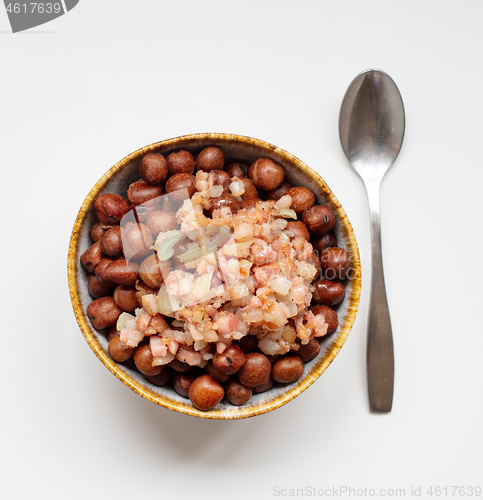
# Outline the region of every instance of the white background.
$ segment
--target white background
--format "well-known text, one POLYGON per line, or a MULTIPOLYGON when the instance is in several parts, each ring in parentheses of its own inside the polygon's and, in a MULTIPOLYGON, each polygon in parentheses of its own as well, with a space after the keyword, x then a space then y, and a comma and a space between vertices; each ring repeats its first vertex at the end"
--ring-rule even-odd
POLYGON ((423 498, 430 486, 465 486, 482 486, 483 361, 482 296, 482 159, 483 3, 476 1, 367 0, 311 1, 178 1, 82 0, 68 15, 23 33, 12 34, 5 11, 0 5, 0 146, 2 222, 1 239, 1 442, 0 495, 6 499, 197 498, 268 499, 297 488, 315 487, 318 494, 333 495, 338 487, 373 490, 404 488, 408 499, 419 486, 423 498), (363 295, 355 325, 342 351, 322 377, 295 401, 271 413, 242 421, 211 421, 177 414, 144 400, 118 381, 91 352, 75 321, 67 286, 67 248, 76 213, 89 190, 105 171, 133 150, 160 140, 195 132, 230 132, 264 139, 294 154, 321 174, 346 210, 357 236, 363 263, 363 295), (403 95, 408 121, 401 154, 383 182, 381 195, 384 261, 396 352, 395 400, 391 414, 377 415, 369 413, 365 373, 365 351, 370 272, 368 207, 362 182, 347 164, 338 139, 338 111, 347 86, 360 71, 374 66, 391 74, 403 95))

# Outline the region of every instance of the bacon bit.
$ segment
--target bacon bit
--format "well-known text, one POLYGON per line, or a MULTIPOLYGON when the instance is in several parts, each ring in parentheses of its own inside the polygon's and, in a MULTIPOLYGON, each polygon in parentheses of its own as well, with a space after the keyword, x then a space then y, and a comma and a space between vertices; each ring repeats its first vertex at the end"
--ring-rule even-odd
POLYGON ((121 342, 126 345, 130 347, 136 347, 143 338, 144 334, 138 330, 133 328, 127 328, 122 330, 121 329, 120 338, 121 342))
POLYGON ((193 350, 189 350, 185 348, 180 346, 176 354, 176 358, 180 361, 188 364, 191 366, 199 366, 203 361, 201 353, 193 350))
MULTIPOLYGON (((219 269, 227 286, 231 286, 238 281, 239 277, 239 273, 237 272, 235 273, 229 266, 229 262, 230 262, 220 249, 217 253, 219 269)), ((238 265, 238 260, 234 259, 238 265)))
POLYGON ((194 341, 204 340, 203 339, 203 333, 199 331, 197 327, 193 324, 191 323, 189 323, 187 324, 189 332, 191 335, 194 341))
POLYGON ((147 336, 155 335, 158 332, 150 325, 149 325, 144 332, 144 335, 147 336))
POLYGON ((212 221, 203 214, 197 214, 196 217, 196 222, 197 222, 199 226, 204 226, 202 227, 208 226, 211 222, 212 221))
POLYGON ((144 332, 148 326, 151 320, 151 316, 150 315, 146 313, 142 313, 141 315, 137 317, 137 327, 139 331, 144 332))
POLYGON ((174 355, 177 353, 179 346, 178 342, 172 341, 170 343, 169 341, 168 348, 169 352, 174 355))
POLYGON ((191 309, 187 308, 183 308, 179 310, 178 309, 177 313, 181 318, 186 319, 190 319, 193 317, 194 313, 191 309))
POLYGON ((201 306, 196 306, 193 311, 193 316, 191 320, 191 321, 195 323, 199 322, 203 319, 205 311, 205 309, 201 306))
POLYGON ((217 314, 218 310, 211 305, 207 305, 205 309, 206 314, 207 314, 212 318, 217 314))
POLYGON ((301 250, 298 255, 298 260, 305 261, 305 260, 309 260, 313 251, 313 246, 308 242, 304 239, 303 240, 303 246, 301 250))
POLYGON ((169 328, 169 326, 162 316, 158 313, 152 317, 150 325, 151 326, 159 333, 161 333, 165 331, 165 330, 169 328))
POLYGON ((141 299, 143 307, 143 308, 148 314, 152 315, 156 314, 158 310, 157 307, 157 297, 153 294, 144 294, 141 299))
POLYGON ((303 323, 303 320, 304 318, 302 314, 298 314, 294 319, 295 330, 296 328, 297 332, 301 327, 303 323))
POLYGON ((272 248, 272 247, 263 240, 258 237, 250 247, 250 252, 253 258, 253 262, 257 265, 269 264, 277 259, 278 255, 272 248))
POLYGON ((187 341, 187 337, 186 339, 187 334, 185 331, 181 330, 168 329, 163 332, 163 338, 168 339, 168 342, 173 341, 174 341, 181 344, 182 343, 186 343, 187 341))
POLYGON ((262 266, 256 267, 253 271, 253 275, 257 283, 257 286, 266 286, 267 282, 270 277, 281 273, 280 266, 280 262, 271 262, 270 264, 266 264, 262 266))
POLYGON ((158 335, 154 335, 150 337, 150 347, 153 357, 163 357, 167 355, 168 351, 166 344, 162 342, 162 340, 158 335))
POLYGON ((265 286, 257 289, 256 293, 259 298, 261 299, 262 303, 262 309, 267 310, 270 306, 271 308, 271 301, 266 297, 272 293, 271 289, 267 286, 265 286))
POLYGON ((323 314, 315 315, 311 311, 305 312, 304 319, 307 321, 306 326, 315 332, 315 337, 322 337, 327 333, 328 329, 328 325, 325 320, 323 314))
POLYGON ((305 303, 299 303, 301 304, 297 304, 297 313, 303 312, 306 307, 305 303))
POLYGON ((200 170, 196 172, 195 181, 195 185, 198 192, 205 191, 209 189, 209 173, 200 170))
POLYGON ((233 218, 230 207, 222 207, 219 209, 215 209, 212 214, 211 225, 220 226, 225 226, 233 224, 232 223, 233 218))
POLYGON ((211 320, 207 319, 203 319, 197 326, 197 328, 200 332, 205 333, 213 329, 213 324, 211 320))
POLYGON ((305 326, 301 326, 301 328, 297 330, 297 336, 301 339, 301 343, 304 345, 308 343, 310 340, 310 330, 305 326))
POLYGON ((305 299, 306 294, 305 293, 305 287, 303 278, 299 277, 292 280, 293 285, 290 290, 289 295, 290 299, 297 304, 303 303, 305 299))
POLYGON ((256 282, 256 287, 266 286, 268 280, 268 276, 266 271, 264 270, 262 265, 262 267, 256 267, 254 270, 254 278, 256 282))
POLYGON ((243 312, 248 312, 255 309, 261 308, 262 304, 262 302, 259 297, 255 296, 253 296, 248 303, 243 309, 243 312))
POLYGON ((214 322, 213 327, 220 335, 224 336, 228 335, 236 330, 238 326, 239 320, 237 316, 233 313, 225 311, 221 311, 215 318, 215 324, 214 322))
POLYGON ((219 354, 223 353, 227 347, 228 345, 225 343, 220 341, 216 343, 216 352, 219 354))

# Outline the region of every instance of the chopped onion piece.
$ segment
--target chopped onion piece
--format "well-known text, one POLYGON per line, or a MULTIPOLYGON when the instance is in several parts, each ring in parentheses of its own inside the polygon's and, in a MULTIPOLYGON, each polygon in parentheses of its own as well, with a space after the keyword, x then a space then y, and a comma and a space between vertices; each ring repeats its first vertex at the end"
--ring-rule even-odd
POLYGON ((284 195, 275 203, 275 207, 279 208, 280 209, 290 208, 290 207, 292 203, 292 198, 289 196, 291 195, 284 195))
POLYGON ((147 294, 141 297, 143 308, 146 312, 152 316, 153 316, 160 311, 158 311, 157 303, 157 299, 155 295, 153 294, 147 294))
POLYGON ((211 285, 211 281, 213 273, 208 273, 198 277, 195 284, 194 288, 192 292, 192 295, 195 300, 199 300, 201 299, 210 292, 211 285))
POLYGON ((230 273, 238 275, 239 273, 239 264, 238 259, 231 259, 227 260, 227 268, 230 273))
POLYGON ((316 275, 317 271, 314 265, 305 261, 295 261, 295 263, 297 267, 298 274, 304 278, 305 279, 311 279, 316 275))
POLYGON ((171 301, 171 295, 166 291, 166 287, 163 283, 158 293, 158 309, 160 313, 166 315, 174 311, 177 308, 173 308, 171 301))
POLYGON ((185 265, 187 269, 195 269, 198 267, 199 263, 202 259, 195 259, 197 260, 193 260, 185 262, 185 265))
POLYGON ((209 344, 207 342, 203 340, 198 340, 200 341, 195 341, 193 345, 195 351, 199 351, 201 350, 209 344))
POLYGON ((119 331, 123 330, 123 329, 131 327, 135 327, 137 323, 136 320, 135 316, 132 315, 126 312, 122 312, 117 321, 116 328, 119 331))
POLYGON ((289 297, 285 296, 277 296, 277 299, 287 307, 289 314, 290 315, 286 317, 292 317, 296 316, 298 312, 298 308, 296 303, 292 301, 289 297))
POLYGON ((289 264, 285 261, 280 261, 280 263, 279 263, 282 274, 285 275, 289 274, 291 269, 290 268, 289 264))
POLYGON ((288 295, 289 292, 292 285, 291 281, 282 275, 275 275, 270 277, 268 281, 268 286, 276 293, 284 296, 288 295))
POLYGON ((229 289, 232 299, 236 300, 246 296, 249 294, 249 290, 247 286, 247 285, 240 281, 236 283, 229 289))
POLYGON ((174 245, 180 241, 185 238, 185 234, 178 230, 173 230, 171 231, 163 232, 159 234, 153 247, 156 251, 159 260, 164 261, 169 260, 173 256, 174 252, 174 245))
POLYGON ((175 359, 175 355, 170 352, 168 352, 165 356, 161 357, 154 357, 152 362, 152 366, 158 366, 165 365, 169 363, 175 359))
POLYGON ((229 188, 233 196, 238 197, 236 196, 240 196, 245 193, 245 190, 243 181, 237 178, 237 180, 236 180, 231 183, 230 182, 229 188))
POLYGON ((235 244, 225 244, 222 248, 221 250, 224 255, 231 256, 237 256, 237 245, 235 244))
POLYGON ((233 237, 238 241, 243 241, 249 239, 253 239, 254 231, 254 227, 252 223, 248 222, 240 222, 242 223, 238 224, 234 231, 233 237))
POLYGON ((297 216, 294 210, 287 208, 281 208, 277 214, 274 215, 276 215, 284 218, 288 218, 297 219, 297 216))
POLYGON ((205 244, 203 248, 203 251, 205 256, 211 254, 217 250, 219 248, 218 247, 214 241, 210 240, 205 240, 205 244))
POLYGON ((195 260, 200 256, 199 254, 201 250, 200 247, 196 247, 184 253, 177 256, 179 260, 180 260, 184 263, 195 260))
POLYGON ((253 237, 252 239, 249 240, 245 242, 237 243, 236 246, 238 252, 250 247, 254 241, 253 237))
POLYGON ((289 222, 284 219, 283 218, 281 219, 277 219, 276 218, 275 223, 280 230, 284 230, 289 222))
POLYGON ((264 354, 269 355, 285 354, 286 352, 279 344, 276 340, 272 339, 268 335, 259 340, 258 345, 260 349, 264 354))
POLYGON ((253 309, 255 310, 252 310, 242 314, 242 317, 245 322, 250 323, 255 323, 263 321, 264 318, 262 310, 258 309, 253 309))
POLYGON ((223 192, 223 186, 221 185, 215 185, 209 189, 209 195, 211 198, 215 198, 221 196, 223 192))
POLYGON ((203 334, 203 337, 206 342, 217 342, 219 339, 218 334, 213 330, 209 330, 203 334))
POLYGON ((244 250, 250 247, 254 241, 254 239, 252 239, 248 241, 235 244, 225 244, 222 248, 221 252, 225 255, 230 256, 240 256, 240 253, 244 250))
POLYGON ((226 236, 230 234, 231 232, 231 231, 230 227, 224 226, 219 226, 219 228, 218 233, 223 236, 226 236))
POLYGON ((284 231, 280 234, 278 242, 281 245, 287 244, 290 242, 290 238, 286 233, 289 231, 284 231))
POLYGON ((270 327, 268 324, 266 325, 269 329, 274 330, 279 328, 287 323, 287 319, 279 305, 276 302, 274 306, 269 312, 263 312, 265 322, 270 324, 270 327))
POLYGON ((286 342, 290 343, 294 343, 297 335, 295 328, 292 327, 294 326, 289 325, 285 325, 283 329, 283 338, 286 342))
POLYGON ((210 237, 219 233, 220 232, 220 228, 219 226, 209 225, 203 229, 202 232, 204 235, 210 237))

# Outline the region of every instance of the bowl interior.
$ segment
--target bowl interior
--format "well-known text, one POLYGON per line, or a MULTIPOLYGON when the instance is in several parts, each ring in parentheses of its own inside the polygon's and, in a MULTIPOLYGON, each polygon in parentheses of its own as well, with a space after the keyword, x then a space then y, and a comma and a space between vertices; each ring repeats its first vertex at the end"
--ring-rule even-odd
POLYGON ((261 414, 282 406, 309 387, 326 369, 335 357, 344 343, 351 329, 359 303, 361 278, 359 253, 353 229, 341 205, 321 177, 314 171, 294 156, 279 148, 260 140, 232 134, 196 134, 163 141, 143 148, 126 157, 105 173, 88 194, 77 216, 70 241, 68 260, 68 274, 71 299, 79 326, 88 343, 107 368, 134 391, 149 400, 164 407, 199 417, 221 419, 237 419, 261 414), (107 353, 107 340, 104 332, 94 329, 87 318, 86 309, 92 299, 87 290, 87 273, 79 261, 80 256, 92 243, 89 234, 90 227, 97 221, 93 205, 96 196, 105 193, 116 193, 124 197, 130 183, 139 179, 138 164, 142 157, 149 152, 156 152, 165 155, 184 148, 195 156, 204 148, 210 146, 218 146, 223 150, 227 164, 232 161, 244 161, 251 163, 262 156, 270 158, 284 167, 287 179, 295 186, 305 186, 316 194, 316 204, 324 203, 330 206, 336 215, 337 223, 334 229, 339 245, 347 250, 351 258, 352 273, 346 284, 345 300, 337 308, 339 324, 337 331, 320 339, 321 350, 318 356, 306 364, 302 377, 296 382, 283 387, 275 385, 270 391, 254 395, 246 405, 237 407, 223 401, 210 411, 198 411, 188 400, 180 396, 170 387, 158 387, 147 382, 141 373, 125 365, 114 362, 107 353))

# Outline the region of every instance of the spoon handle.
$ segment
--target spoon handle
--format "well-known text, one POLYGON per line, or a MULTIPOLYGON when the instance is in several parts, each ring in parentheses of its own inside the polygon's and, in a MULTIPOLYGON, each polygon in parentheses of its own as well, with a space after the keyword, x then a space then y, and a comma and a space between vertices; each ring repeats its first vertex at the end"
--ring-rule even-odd
POLYGON ((366 183, 371 217, 372 261, 372 272, 370 306, 369 316, 367 346, 367 368, 369 399, 371 411, 381 413, 390 412, 392 407, 394 380, 394 355, 392 331, 383 271, 379 201, 379 182, 375 183, 366 183))

